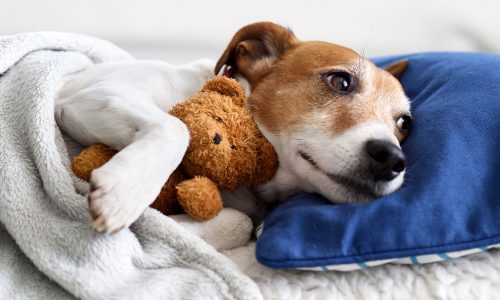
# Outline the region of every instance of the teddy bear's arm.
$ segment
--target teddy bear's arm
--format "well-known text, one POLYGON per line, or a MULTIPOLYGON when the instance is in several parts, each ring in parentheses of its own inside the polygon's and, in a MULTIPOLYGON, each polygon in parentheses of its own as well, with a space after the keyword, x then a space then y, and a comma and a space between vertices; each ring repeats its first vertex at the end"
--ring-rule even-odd
POLYGON ((117 152, 105 145, 101 144, 93 144, 87 148, 82 151, 78 156, 73 159, 72 164, 72 169, 76 176, 88 182, 90 179, 91 172, 95 169, 99 168, 112 158, 117 152))
POLYGON ((185 177, 179 169, 176 169, 170 176, 168 180, 161 189, 160 193, 155 200, 151 205, 151 207, 158 210, 166 215, 179 214, 183 213, 183 209, 179 204, 177 200, 177 194, 176 187, 180 182, 184 181, 185 177))
POLYGON ((192 179, 183 181, 176 186, 177 192, 177 200, 183 208, 186 213, 198 220, 208 220, 216 216, 222 209, 223 205, 220 193, 216 185, 208 177, 197 176, 192 179))

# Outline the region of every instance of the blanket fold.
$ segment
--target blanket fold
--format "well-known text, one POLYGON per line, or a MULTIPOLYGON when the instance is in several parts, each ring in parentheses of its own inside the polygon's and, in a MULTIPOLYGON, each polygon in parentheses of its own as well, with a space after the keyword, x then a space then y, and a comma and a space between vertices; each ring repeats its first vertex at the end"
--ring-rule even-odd
POLYGON ((261 299, 260 291, 254 282, 240 272, 234 264, 216 250, 169 218, 151 209, 147 210, 131 228, 114 235, 101 235, 91 230, 86 198, 82 194, 87 186, 76 179, 70 171, 68 153, 54 118, 54 97, 62 84, 64 75, 84 69, 94 63, 117 60, 132 59, 126 52, 107 42, 91 37, 65 33, 42 32, 0 37, 0 299, 66 299, 70 298, 97 299, 261 299))

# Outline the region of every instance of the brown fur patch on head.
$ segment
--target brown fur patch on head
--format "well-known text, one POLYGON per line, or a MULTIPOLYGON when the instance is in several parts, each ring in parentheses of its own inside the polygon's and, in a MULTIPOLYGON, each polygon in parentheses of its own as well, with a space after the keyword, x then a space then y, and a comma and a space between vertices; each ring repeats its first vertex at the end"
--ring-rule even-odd
MULTIPOLYGON (((342 132, 362 122, 369 121, 384 122, 393 127, 398 114, 409 111, 400 85, 395 78, 399 78, 409 63, 403 60, 388 67, 386 72, 378 68, 350 49, 330 43, 314 41, 306 42, 301 41, 288 29, 270 22, 262 22, 248 25, 240 29, 233 37, 216 65, 215 70, 217 74, 224 65, 232 66, 235 72, 243 77, 249 82, 252 92, 248 102, 258 123, 273 132, 279 133, 295 130, 295 126, 301 126, 317 114, 328 115, 322 122, 327 127, 326 131, 334 134, 342 132), (337 95, 329 90, 322 75, 335 70, 351 74, 357 87, 350 95, 337 95), (386 76, 388 71, 395 77, 386 76), (387 109, 392 107, 394 111, 388 112, 387 109)), ((400 133, 395 129, 395 134, 400 138, 400 133)))
POLYGON ((274 133, 286 133, 311 122, 319 123, 326 133, 338 134, 360 123, 374 121, 388 124, 398 132, 395 126, 395 119, 399 114, 408 110, 401 86, 397 80, 385 71, 376 67, 370 62, 362 58, 352 50, 338 45, 322 42, 301 42, 288 51, 278 60, 273 65, 271 72, 262 80, 255 84, 251 95, 248 101, 251 109, 259 124, 274 133), (352 80, 351 84, 355 84, 354 91, 347 95, 336 94, 330 90, 324 76, 330 72, 345 72, 351 75, 352 80))

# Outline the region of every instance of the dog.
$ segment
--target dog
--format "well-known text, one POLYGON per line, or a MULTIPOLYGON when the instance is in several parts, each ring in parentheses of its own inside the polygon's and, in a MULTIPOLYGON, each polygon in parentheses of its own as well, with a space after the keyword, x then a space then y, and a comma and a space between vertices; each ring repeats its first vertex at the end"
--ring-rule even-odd
MULTIPOLYGON (((156 61, 130 61, 98 64, 68 76, 56 99, 55 117, 59 127, 82 145, 102 143, 121 151, 106 164, 92 173, 90 183, 89 210, 93 219, 92 226, 99 232, 114 233, 130 225, 154 200, 166 180, 180 162, 188 146, 189 132, 183 123, 167 113, 171 107, 200 90, 204 82, 215 74, 224 73, 237 79, 245 88, 248 94, 248 106, 260 130, 275 148, 279 161, 279 167, 274 179, 258 188, 256 193, 267 202, 280 201, 300 192, 316 192, 337 203, 365 202, 395 191, 402 185, 405 171, 405 160, 400 144, 408 134, 411 126, 410 104, 398 80, 408 65, 406 60, 381 69, 348 48, 325 42, 299 40, 291 30, 270 22, 261 22, 245 26, 236 33, 216 64, 205 59, 183 66, 176 66, 156 61)), ((255 194, 246 188, 232 193, 223 192, 224 202, 233 206, 243 206, 243 210, 255 210, 255 194)))

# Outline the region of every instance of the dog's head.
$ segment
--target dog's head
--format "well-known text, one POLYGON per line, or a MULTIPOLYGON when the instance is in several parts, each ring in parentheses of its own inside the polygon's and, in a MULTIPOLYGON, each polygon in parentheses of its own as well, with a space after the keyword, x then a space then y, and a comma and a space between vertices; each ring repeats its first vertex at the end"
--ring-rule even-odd
POLYGON ((251 93, 248 100, 249 107, 262 132, 274 146, 278 154, 281 170, 296 178, 304 190, 320 193, 335 202, 362 202, 391 193, 402 185, 405 169, 405 158, 399 146, 409 132, 411 123, 410 104, 397 78, 405 71, 408 62, 402 61, 384 69, 379 68, 350 49, 330 43, 315 41, 300 41, 290 30, 272 23, 264 22, 248 25, 237 32, 216 65, 215 73, 228 66, 235 77, 247 80, 251 93))

